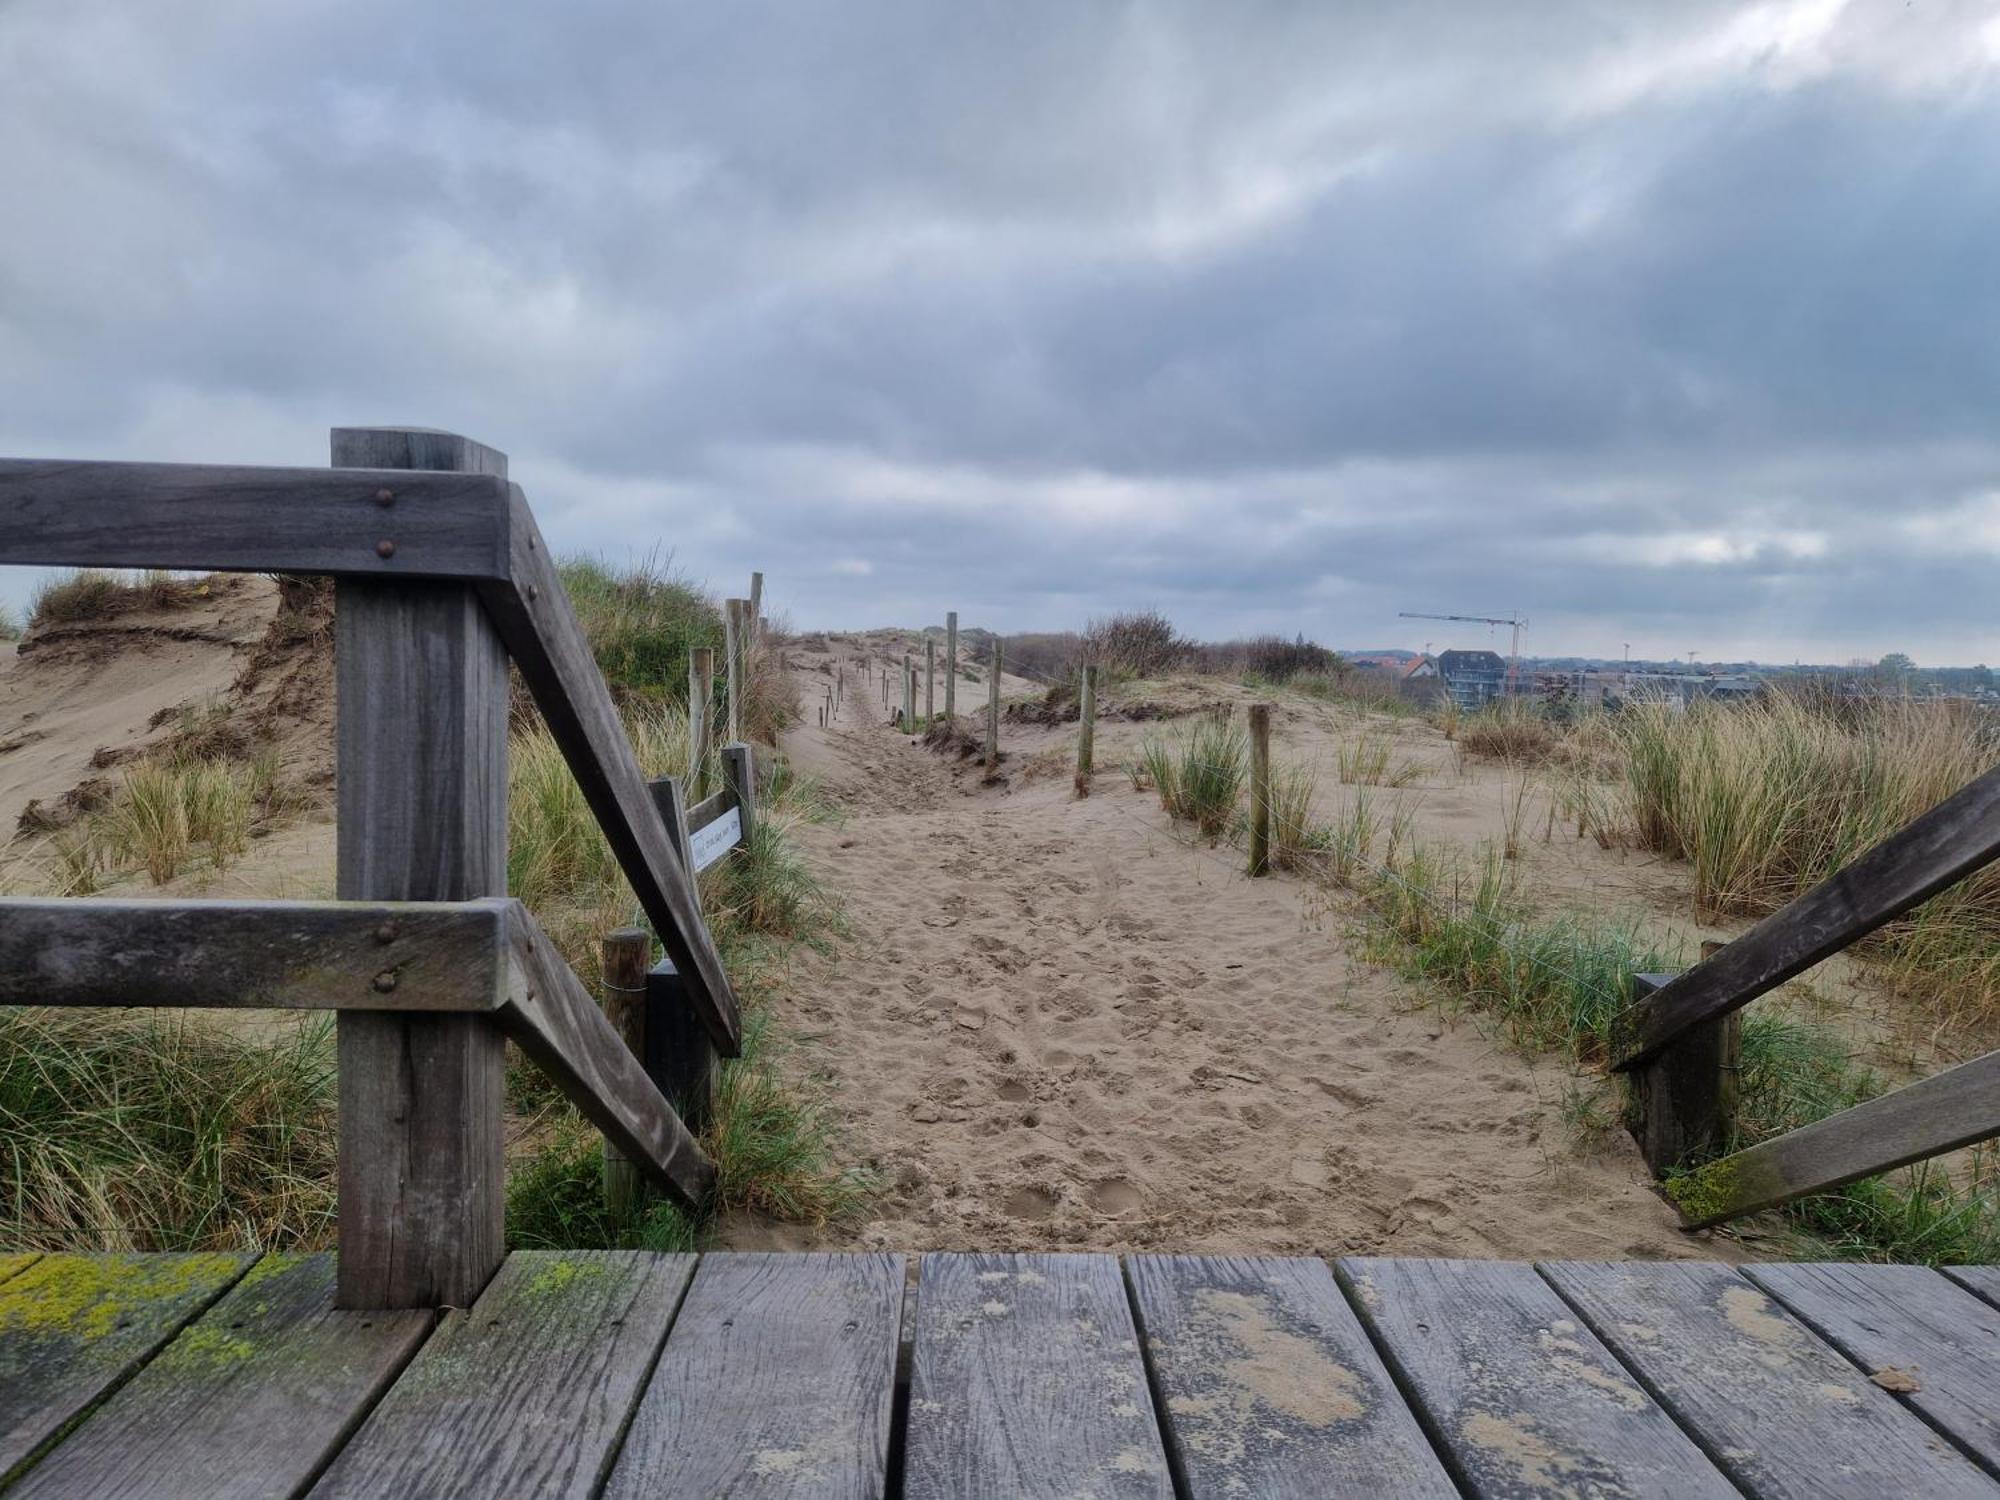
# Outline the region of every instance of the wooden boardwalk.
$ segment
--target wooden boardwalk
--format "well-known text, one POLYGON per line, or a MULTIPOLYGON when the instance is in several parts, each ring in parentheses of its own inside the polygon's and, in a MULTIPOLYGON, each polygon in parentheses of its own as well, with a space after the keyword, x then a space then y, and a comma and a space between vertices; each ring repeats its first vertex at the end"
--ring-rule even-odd
POLYGON ((0 1255, 0 1468, 7 1496, 867 1496, 1783 1496, 2000 1495, 2000 1270, 1831 1265, 1606 1264, 932 1253, 915 1273, 900 1255, 515 1253, 469 1310, 334 1311, 330 1256, 0 1255))

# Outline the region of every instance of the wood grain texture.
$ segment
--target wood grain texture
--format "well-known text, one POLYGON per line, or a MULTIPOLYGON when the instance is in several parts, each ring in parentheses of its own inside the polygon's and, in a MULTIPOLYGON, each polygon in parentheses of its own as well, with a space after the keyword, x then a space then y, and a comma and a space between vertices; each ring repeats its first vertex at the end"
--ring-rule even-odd
POLYGON ((1531 1266, 1517 1263, 1363 1258, 1339 1261, 1339 1275, 1427 1430, 1469 1494, 1514 1497, 1560 1494, 1653 1497, 1733 1496, 1738 1492, 1664 1411, 1641 1389, 1531 1266))
POLYGON ((1748 1494, 1786 1500, 1836 1496, 1865 1500, 1884 1495, 1995 1496, 2000 1489, 1927 1425, 1738 1273, 1714 1262, 1546 1264, 1540 1270, 1588 1325, 1748 1494))
POLYGON ((1743 1272, 1868 1374, 1889 1368, 1913 1372, 1921 1388, 1901 1397, 1991 1473, 2000 1474, 2000 1311, 1935 1271, 1916 1266, 1825 1264, 1746 1266, 1743 1272))
POLYGON ((508 567, 509 495, 505 480, 477 473, 412 473, 383 469, 324 469, 0 459, 0 563, 326 574, 377 579, 466 578, 505 579, 508 567), (386 489, 393 498, 384 506, 376 497, 386 489))
POLYGON ((84 1006, 219 1007, 480 1011, 498 1007, 505 975, 506 902, 494 900, 464 903, 384 903, 0 898, 0 1004, 84 1006))
POLYGON ((59 1500, 86 1495, 104 1500, 245 1500, 297 1493, 318 1475, 429 1334, 435 1316, 428 1311, 374 1312, 333 1310, 335 1267, 331 1254, 265 1257, 9 1491, 10 1500, 59 1500))
POLYGON ((889 1254, 708 1254, 702 1261, 630 1429, 605 1495, 623 1500, 660 1496, 806 1496, 821 1500, 861 1500, 884 1494, 904 1279, 903 1257, 889 1254))
POLYGON ((1457 1492, 1322 1261, 1297 1259, 1134 1255, 1126 1269, 1153 1375, 1168 1446, 1184 1494, 1196 1500, 1211 1496, 1324 1497, 1335 1480, 1345 1493, 1385 1496, 1455 1496, 1457 1492))
POLYGON ((685 785, 681 779, 673 776, 662 776, 647 782, 656 809, 668 832, 670 844, 683 869, 692 867, 691 830, 685 785))
MULTIPOLYGON (((650 966, 651 937, 643 928, 620 928, 602 938, 600 955, 603 1014, 618 1039, 643 1066, 646 1049, 647 973, 650 966)), ((606 1211, 616 1217, 635 1212, 642 1198, 641 1175, 615 1144, 607 1140, 603 1146, 602 1168, 606 1211)))
POLYGON ((1961 1147, 2000 1136, 2000 1051, 1993 1052, 1708 1164, 1672 1189, 1692 1228, 1709 1225, 1835 1187, 1961 1147))
POLYGON ((732 788, 726 786, 688 809, 685 815, 687 829, 690 835, 710 825, 738 805, 732 788))
POLYGON ((514 969, 507 1000, 497 1015, 502 1027, 629 1162, 686 1208, 700 1208, 714 1187, 715 1169, 645 1070, 550 941, 519 906, 510 951, 514 969))
POLYGON ((741 819, 740 844, 746 848, 754 841, 758 811, 754 747, 742 742, 732 742, 721 747, 720 758, 725 786, 733 797, 741 819))
POLYGON ((1995 1307, 2000 1309, 2000 1266, 1953 1266, 1938 1268, 1953 1281, 1980 1296, 1995 1307))
MULTIPOLYGON (((463 584, 341 579, 336 586, 337 794, 337 894, 345 899, 458 900, 506 894, 508 679, 507 653, 472 588, 463 584)), ((504 1256, 504 1040, 486 1017, 345 1012, 339 1017, 339 1306, 354 1308, 468 1306, 504 1256)), ((350 451, 380 452, 380 432, 345 436, 334 432, 332 459, 340 465, 350 451)))
POLYGON ((513 492, 512 583, 485 586, 484 600, 641 906, 679 972, 688 978, 690 995, 723 1056, 740 1055, 740 1021, 735 997, 702 917, 691 877, 682 869, 650 797, 620 717, 523 497, 513 492))
POLYGON ((315 1496, 375 1500, 384 1496, 586 1497, 596 1495, 694 1266, 694 1257, 640 1252, 515 1252, 470 1310, 452 1310, 311 1492, 315 1496))
POLYGON ((1880 843, 1633 1008, 1621 1033, 1617 1068, 1628 1069, 1656 1054, 1667 1042, 1691 1026, 1736 1010, 2000 856, 2000 768, 1987 772, 1880 843))
POLYGON ((332 430, 331 442, 336 464, 346 467, 444 471, 508 477, 508 455, 460 434, 422 427, 340 427, 332 430))
POLYGON ((0 1284, 0 1486, 16 1475, 37 1449, 138 1368, 247 1270, 256 1257, 236 1254, 51 1254, 40 1257, 0 1284))
POLYGON ((1173 1489, 1117 1260, 1107 1255, 928 1254, 920 1271, 903 1490, 908 1500, 960 1497, 1168 1497, 1173 1489))

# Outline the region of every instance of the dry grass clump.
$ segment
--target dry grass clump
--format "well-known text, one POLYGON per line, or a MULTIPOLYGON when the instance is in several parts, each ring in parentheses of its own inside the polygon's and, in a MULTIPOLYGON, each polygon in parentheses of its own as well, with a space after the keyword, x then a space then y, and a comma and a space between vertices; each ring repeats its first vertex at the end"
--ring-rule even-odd
POLYGON ((1202 835, 1215 838, 1227 830, 1234 818, 1248 767, 1248 735, 1241 725, 1222 715, 1202 715, 1180 733, 1149 737, 1142 746, 1140 765, 1168 814, 1177 819, 1194 823, 1202 835))
POLYGON ((330 1020, 315 1018, 254 1039, 197 1015, 17 1008, 0 1010, 0 1205, 0 1242, 20 1249, 177 1250, 322 1246, 334 1223, 335 1065, 330 1020))
POLYGON ((1554 726, 1536 710, 1518 699, 1502 699, 1456 721, 1455 740, 1465 754, 1480 758, 1517 763, 1541 762, 1552 758, 1563 739, 1554 726))
POLYGON ((134 609, 161 609, 179 606, 206 591, 202 582, 185 580, 166 570, 145 570, 127 574, 101 569, 83 569, 45 582, 35 594, 30 613, 30 626, 70 624, 105 620, 134 609))

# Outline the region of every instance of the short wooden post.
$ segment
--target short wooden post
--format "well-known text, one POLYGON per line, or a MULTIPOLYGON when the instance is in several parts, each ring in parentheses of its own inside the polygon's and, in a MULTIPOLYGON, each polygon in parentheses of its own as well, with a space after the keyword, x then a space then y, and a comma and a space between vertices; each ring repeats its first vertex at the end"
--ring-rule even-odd
POLYGON ((747 610, 747 622, 746 637, 749 650, 753 651, 760 646, 764 629, 761 605, 763 590, 763 574, 759 571, 752 571, 749 596, 746 602, 747 610))
MULTIPOLYGON (((607 1018, 629 1049, 643 1061, 646 1055, 646 1004, 651 935, 641 928, 620 928, 605 936, 601 945, 603 1008, 607 1018)), ((639 1170, 607 1141, 603 1145, 603 1189, 606 1212, 617 1218, 635 1213, 644 1196, 639 1170)))
POLYGON ((1252 877, 1267 874, 1269 866, 1270 812, 1270 724, 1271 706, 1266 703, 1251 704, 1248 710, 1250 738, 1250 818, 1248 872, 1252 877))
POLYGON ((925 726, 927 731, 935 718, 935 640, 926 633, 925 644, 925 726))
MULTIPOLYGON (((1629 1122, 1643 1158, 1656 1176, 1729 1149, 1734 1135, 1741 1068, 1741 1009, 1713 1021, 1690 1028, 1649 1061, 1630 1070, 1629 1122)), ((1635 1001, 1663 986, 1672 975, 1632 975, 1632 997, 1635 1001)), ((1702 956, 1708 958, 1722 944, 1704 941, 1702 956)))
POLYGON ((985 753, 988 768, 997 767, 999 756, 999 734, 1002 666, 1002 645, 998 636, 993 638, 990 670, 985 753))
POLYGON ((947 644, 946 653, 945 712, 947 720, 955 719, 955 691, 958 668, 958 615, 953 610, 946 615, 947 644))
MULTIPOLYGON (((674 1106, 691 1132, 699 1133, 708 1123, 721 1062, 708 1031, 692 1004, 684 980, 669 960, 664 959, 646 975, 644 1050, 641 1055, 649 1077, 674 1106)), ((648 784, 683 868, 693 871, 691 844, 686 818, 687 798, 677 778, 661 777, 648 784)))
POLYGON ((723 779, 733 792, 739 805, 743 845, 749 847, 754 837, 756 819, 756 790, 753 748, 746 743, 737 742, 723 746, 721 752, 723 779))
POLYGON ((725 602, 725 687, 727 695, 727 734, 731 741, 740 740, 742 732, 741 702, 745 676, 743 655, 745 600, 728 598, 725 602))
POLYGON ((903 726, 906 733, 915 734, 915 671, 912 657, 906 653, 903 660, 903 726))
POLYGON ((1075 780, 1075 789, 1078 796, 1087 796, 1093 771, 1097 670, 1096 664, 1082 666, 1081 673, 1079 731, 1075 780))
MULTIPOLYGON (((506 892, 508 656, 472 588, 463 584, 392 578, 342 579, 336 585, 337 895, 350 900, 461 900, 506 892)), ((339 1122, 337 1307, 371 1309, 470 1306, 503 1260, 505 1057, 503 1034, 484 1016, 342 1010, 337 1021, 339 1122)), ((431 469, 506 475, 506 456, 462 437, 423 429, 333 429, 330 461, 340 467, 431 469)), ((382 541, 395 543, 398 505, 390 486, 378 498, 382 541)))
POLYGON ((689 763, 686 777, 690 796, 697 800, 703 796, 711 745, 713 722, 713 705, 714 654, 712 648, 700 647, 691 649, 689 668, 689 763))

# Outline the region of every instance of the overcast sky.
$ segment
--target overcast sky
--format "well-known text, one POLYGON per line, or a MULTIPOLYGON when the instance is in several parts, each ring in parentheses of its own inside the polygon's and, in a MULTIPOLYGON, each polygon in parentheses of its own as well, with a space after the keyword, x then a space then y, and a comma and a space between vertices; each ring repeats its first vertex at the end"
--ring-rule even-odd
POLYGON ((1530 651, 1834 660, 1905 650, 1923 664, 2000 659, 2000 5, 1939 3, 1248 4, 920 3, 389 4, 370 0, 0 0, 0 454, 320 464, 332 424, 401 422, 454 428, 504 449, 556 545, 620 557, 657 548, 722 592, 761 566, 775 607, 803 627, 962 620, 1010 630, 1067 627, 1118 608, 1155 605, 1201 635, 1301 631, 1334 645, 1487 645, 1486 630, 1397 620, 1398 609, 1528 615, 1530 651))

